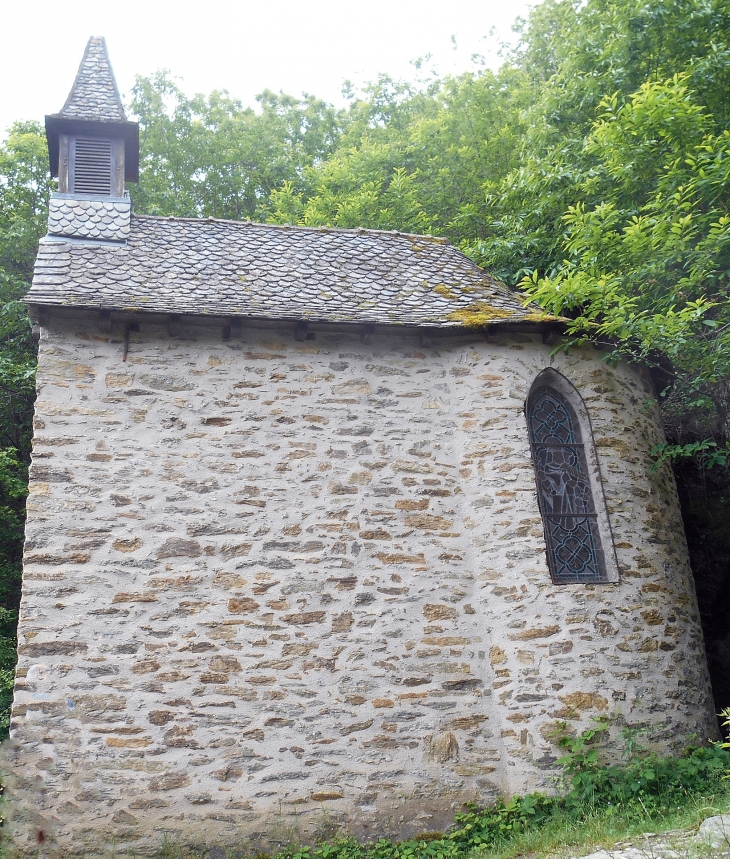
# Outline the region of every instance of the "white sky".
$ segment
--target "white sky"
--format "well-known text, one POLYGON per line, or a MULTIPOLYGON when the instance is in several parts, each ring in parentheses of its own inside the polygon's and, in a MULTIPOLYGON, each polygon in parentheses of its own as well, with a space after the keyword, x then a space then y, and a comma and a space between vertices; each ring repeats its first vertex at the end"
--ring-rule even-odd
POLYGON ((358 3, 333 0, 111 0, 0 0, 2 31, 0 41, 0 138, 14 120, 41 118, 62 108, 90 35, 105 36, 122 98, 128 95, 136 74, 149 74, 164 67, 180 80, 180 87, 189 95, 224 88, 247 105, 255 105, 254 96, 265 88, 297 95, 305 91, 341 105, 341 85, 347 78, 358 85, 374 79, 379 72, 412 79, 418 74, 409 62, 432 53, 428 69, 435 67, 441 75, 472 69, 471 54, 480 53, 494 69, 500 64, 497 51, 500 41, 514 39, 511 26, 517 16, 524 16, 536 0, 362 0, 358 3), (456 37, 457 51, 452 47, 451 36, 456 37))

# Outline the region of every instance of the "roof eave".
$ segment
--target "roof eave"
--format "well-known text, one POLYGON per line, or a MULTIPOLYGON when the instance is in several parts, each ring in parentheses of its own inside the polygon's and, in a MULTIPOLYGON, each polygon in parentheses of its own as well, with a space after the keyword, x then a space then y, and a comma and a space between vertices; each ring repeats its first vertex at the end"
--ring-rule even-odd
POLYGON ((78 301, 51 301, 28 295, 23 300, 32 314, 35 308, 47 310, 52 308, 83 311, 105 311, 133 315, 163 317, 173 314, 181 317, 247 319, 253 321, 266 321, 274 323, 292 323, 303 321, 310 324, 358 326, 367 325, 374 325, 380 328, 417 328, 436 329, 444 331, 476 331, 513 326, 526 326, 536 330, 548 330, 563 329, 566 321, 555 317, 537 319, 532 315, 497 318, 483 324, 467 324, 445 318, 419 322, 410 320, 376 319, 338 319, 310 316, 294 313, 277 316, 239 312, 228 312, 224 310, 194 311, 183 309, 172 311, 135 306, 134 304, 119 305, 99 302, 95 303, 78 301))

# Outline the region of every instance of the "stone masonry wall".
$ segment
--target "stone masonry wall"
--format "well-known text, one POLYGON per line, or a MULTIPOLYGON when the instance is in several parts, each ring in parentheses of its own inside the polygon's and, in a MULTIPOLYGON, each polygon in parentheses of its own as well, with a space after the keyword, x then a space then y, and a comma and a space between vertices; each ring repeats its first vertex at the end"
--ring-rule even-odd
POLYGON ((12 739, 5 755, 11 771, 11 825, 18 854, 35 855, 41 831, 45 856, 155 850, 165 837, 179 845, 241 845, 310 838, 337 825, 364 836, 403 835, 444 827, 464 800, 488 801, 497 794, 556 787, 554 722, 562 719, 581 730, 594 715, 609 714, 615 732, 624 724, 646 727, 657 749, 677 749, 695 732, 703 740, 716 731, 692 583, 673 482, 667 469, 648 474, 648 451, 661 437, 648 380, 638 367, 609 368, 592 349, 554 357, 538 337, 507 333, 491 344, 474 332, 446 338, 378 330, 370 346, 348 329, 315 330, 316 339, 297 342, 289 329, 244 328, 240 339, 222 342, 219 324, 189 324, 173 339, 161 325, 146 324, 131 334, 125 362, 122 334, 104 334, 82 315, 52 318, 42 333, 12 739), (557 587, 550 584, 523 408, 533 378, 551 363, 578 386, 590 411, 622 577, 619 584, 557 587))

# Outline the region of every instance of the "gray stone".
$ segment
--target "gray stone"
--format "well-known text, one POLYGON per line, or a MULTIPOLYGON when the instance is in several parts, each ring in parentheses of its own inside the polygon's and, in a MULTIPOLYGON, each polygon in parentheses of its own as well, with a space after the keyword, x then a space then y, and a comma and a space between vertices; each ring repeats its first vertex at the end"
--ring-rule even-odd
POLYGON ((730 815, 718 815, 706 819, 700 826, 695 839, 699 844, 706 844, 714 848, 730 848, 730 815))

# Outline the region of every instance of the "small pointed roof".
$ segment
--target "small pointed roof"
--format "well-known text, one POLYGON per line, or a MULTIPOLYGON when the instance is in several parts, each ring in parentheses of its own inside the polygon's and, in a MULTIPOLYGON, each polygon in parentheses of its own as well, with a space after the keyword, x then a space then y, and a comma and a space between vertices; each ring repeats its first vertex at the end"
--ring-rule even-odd
POLYGON ((65 104, 59 113, 45 116, 45 122, 49 151, 51 175, 57 177, 59 169, 59 142, 61 134, 84 134, 99 137, 122 138, 125 143, 125 181, 138 182, 139 166, 139 124, 127 120, 110 62, 105 41, 103 37, 90 37, 75 80, 65 104))
POLYGON ((91 37, 88 42, 75 81, 64 106, 58 115, 68 118, 113 122, 125 122, 126 118, 108 55, 105 39, 101 37, 91 37))

